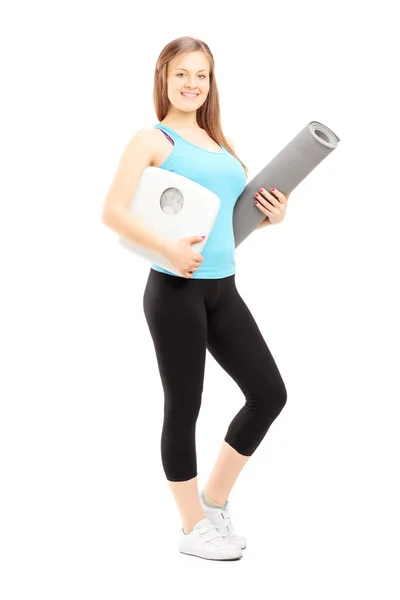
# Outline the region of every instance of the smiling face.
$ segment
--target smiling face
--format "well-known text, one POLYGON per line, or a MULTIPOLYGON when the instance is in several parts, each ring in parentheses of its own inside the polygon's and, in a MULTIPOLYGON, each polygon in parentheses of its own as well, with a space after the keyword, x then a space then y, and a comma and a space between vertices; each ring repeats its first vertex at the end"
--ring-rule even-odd
POLYGON ((200 51, 194 51, 178 56, 168 65, 168 97, 172 105, 176 108, 182 111, 189 112, 198 109, 206 100, 209 89, 209 63, 207 57, 200 51))

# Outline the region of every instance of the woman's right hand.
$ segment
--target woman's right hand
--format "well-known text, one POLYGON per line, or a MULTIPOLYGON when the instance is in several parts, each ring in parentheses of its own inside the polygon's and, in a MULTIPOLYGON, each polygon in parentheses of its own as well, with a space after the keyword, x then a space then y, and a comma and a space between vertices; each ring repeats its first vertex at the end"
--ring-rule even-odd
POLYGON ((164 248, 164 255, 175 268, 187 279, 191 278, 193 274, 197 270, 204 258, 202 255, 194 251, 191 245, 205 240, 203 236, 194 235, 174 241, 166 241, 164 248))

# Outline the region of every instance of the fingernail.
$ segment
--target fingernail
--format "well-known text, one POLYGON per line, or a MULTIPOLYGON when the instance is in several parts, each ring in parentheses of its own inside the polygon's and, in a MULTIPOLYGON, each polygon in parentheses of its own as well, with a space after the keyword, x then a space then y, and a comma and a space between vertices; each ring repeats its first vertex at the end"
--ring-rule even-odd
POLYGON ((271 188, 271 191, 275 191, 275 188, 271 188))
POLYGON ((258 197, 260 195, 257 193, 255 193, 255 196, 258 197))

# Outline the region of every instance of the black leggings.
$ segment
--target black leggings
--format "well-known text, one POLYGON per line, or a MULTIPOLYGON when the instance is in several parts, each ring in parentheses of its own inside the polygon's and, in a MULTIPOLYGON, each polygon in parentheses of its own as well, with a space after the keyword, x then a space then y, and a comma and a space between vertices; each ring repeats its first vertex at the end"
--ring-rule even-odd
POLYGON ((167 479, 171 481, 186 481, 197 476, 195 430, 202 397, 206 349, 239 386, 245 397, 245 403, 230 423, 224 440, 241 455, 251 456, 286 403, 287 394, 284 383, 272 356, 252 315, 236 289, 235 275, 218 279, 187 279, 151 269, 143 295, 143 307, 148 326, 153 340, 164 393, 164 417, 161 441, 161 453, 163 466, 167 479))

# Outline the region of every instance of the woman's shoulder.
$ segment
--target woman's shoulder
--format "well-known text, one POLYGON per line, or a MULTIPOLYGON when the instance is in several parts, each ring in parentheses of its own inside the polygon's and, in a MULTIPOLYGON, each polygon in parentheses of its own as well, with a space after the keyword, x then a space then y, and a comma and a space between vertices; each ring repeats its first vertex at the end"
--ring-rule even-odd
POLYGON ((160 139, 158 129, 147 127, 145 128, 141 128, 131 135, 127 145, 128 149, 131 148, 136 152, 141 153, 149 157, 150 163, 152 163, 154 158, 159 150, 160 144, 160 139))
POLYGON ((137 130, 133 137, 145 144, 148 143, 152 144, 156 143, 159 138, 159 134, 157 133, 157 129, 149 127, 145 128, 144 128, 137 130))

